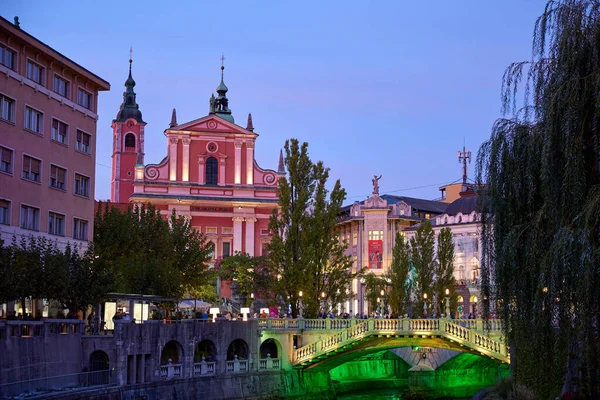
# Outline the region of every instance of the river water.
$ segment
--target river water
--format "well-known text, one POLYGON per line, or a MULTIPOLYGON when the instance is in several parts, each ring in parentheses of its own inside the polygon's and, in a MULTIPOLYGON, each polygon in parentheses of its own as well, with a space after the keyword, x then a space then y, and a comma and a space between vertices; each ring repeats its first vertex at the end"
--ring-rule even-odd
MULTIPOLYGON (((400 395, 398 389, 376 389, 378 390, 367 391, 355 392, 351 394, 344 394, 337 396, 337 400, 363 400, 367 399, 372 400, 401 400, 406 399, 400 395)), ((471 398, 469 397, 456 397, 451 399, 453 400, 466 400, 471 398)), ((450 398, 444 398, 444 400, 451 400, 450 398)), ((432 396, 431 398, 427 398, 427 400, 434 399, 432 396)))

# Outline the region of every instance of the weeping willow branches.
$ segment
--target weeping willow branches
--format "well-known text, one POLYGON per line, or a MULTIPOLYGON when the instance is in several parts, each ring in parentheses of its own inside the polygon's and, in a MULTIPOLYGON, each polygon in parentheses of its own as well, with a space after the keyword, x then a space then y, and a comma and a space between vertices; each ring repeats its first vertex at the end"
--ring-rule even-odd
POLYGON ((482 291, 492 300, 487 306, 496 308, 506 323, 508 340, 511 346, 514 378, 535 390, 539 398, 553 398, 562 393, 576 392, 586 396, 598 396, 600 392, 600 173, 600 2, 596 0, 554 0, 548 2, 534 29, 532 61, 511 64, 503 77, 502 96, 503 112, 511 117, 498 120, 493 127, 490 139, 481 146, 477 161, 479 182, 487 185, 486 195, 480 197, 483 217, 482 291))

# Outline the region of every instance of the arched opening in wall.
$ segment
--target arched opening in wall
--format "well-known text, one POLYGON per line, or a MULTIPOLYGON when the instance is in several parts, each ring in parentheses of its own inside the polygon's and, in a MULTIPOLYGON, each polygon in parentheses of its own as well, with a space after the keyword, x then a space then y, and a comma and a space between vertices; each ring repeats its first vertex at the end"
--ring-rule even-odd
POLYGON ((477 306, 478 300, 477 296, 473 295, 472 295, 469 300, 472 314, 476 314, 478 310, 477 306))
POLYGON ((197 363, 202 361, 211 362, 216 360, 216 348, 215 344, 211 341, 205 339, 198 343, 195 349, 194 356, 194 362, 197 363))
POLYGON ((176 341, 169 341, 164 347, 161 353, 161 357, 160 362, 161 365, 174 364, 179 364, 183 362, 183 349, 181 345, 176 341))
POLYGON ((134 134, 132 133, 127 133, 125 137, 125 151, 135 151, 136 149, 136 138, 134 134))
POLYGON ((281 345, 276 339, 269 338, 262 342, 259 353, 261 358, 267 358, 267 356, 271 358, 278 358, 280 353, 281 345))
POLYGON ((216 158, 214 157, 209 157, 206 161, 206 179, 205 181, 207 185, 217 185, 218 181, 218 162, 216 158))
POLYGON ((109 359, 108 355, 104 352, 99 350, 93 352, 90 357, 90 381, 92 385, 101 385, 108 384, 109 378, 109 359))
POLYGON ((249 351, 247 343, 241 339, 237 339, 232 341, 229 346, 227 350, 227 360, 234 360, 236 355, 238 359, 244 360, 248 359, 249 351))

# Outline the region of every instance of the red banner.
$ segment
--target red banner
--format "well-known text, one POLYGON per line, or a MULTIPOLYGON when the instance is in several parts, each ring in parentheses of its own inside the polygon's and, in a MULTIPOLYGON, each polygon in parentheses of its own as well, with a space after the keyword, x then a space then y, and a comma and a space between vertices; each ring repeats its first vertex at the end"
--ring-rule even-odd
POLYGON ((368 243, 369 269, 381 269, 383 266, 383 240, 369 240, 368 243))

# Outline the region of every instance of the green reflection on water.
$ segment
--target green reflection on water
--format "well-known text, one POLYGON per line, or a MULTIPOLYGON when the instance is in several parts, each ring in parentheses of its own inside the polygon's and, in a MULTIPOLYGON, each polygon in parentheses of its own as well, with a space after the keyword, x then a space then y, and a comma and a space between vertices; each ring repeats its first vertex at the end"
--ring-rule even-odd
MULTIPOLYGON (((339 400, 362 400, 366 399, 373 400, 403 400, 408 397, 402 397, 398 389, 379 389, 377 390, 371 390, 357 393, 338 395, 337 398, 339 400)), ((444 400, 466 400, 471 398, 469 397, 452 397, 454 398, 445 397, 444 400)), ((436 398, 432 397, 428 399, 432 400, 436 398)))

